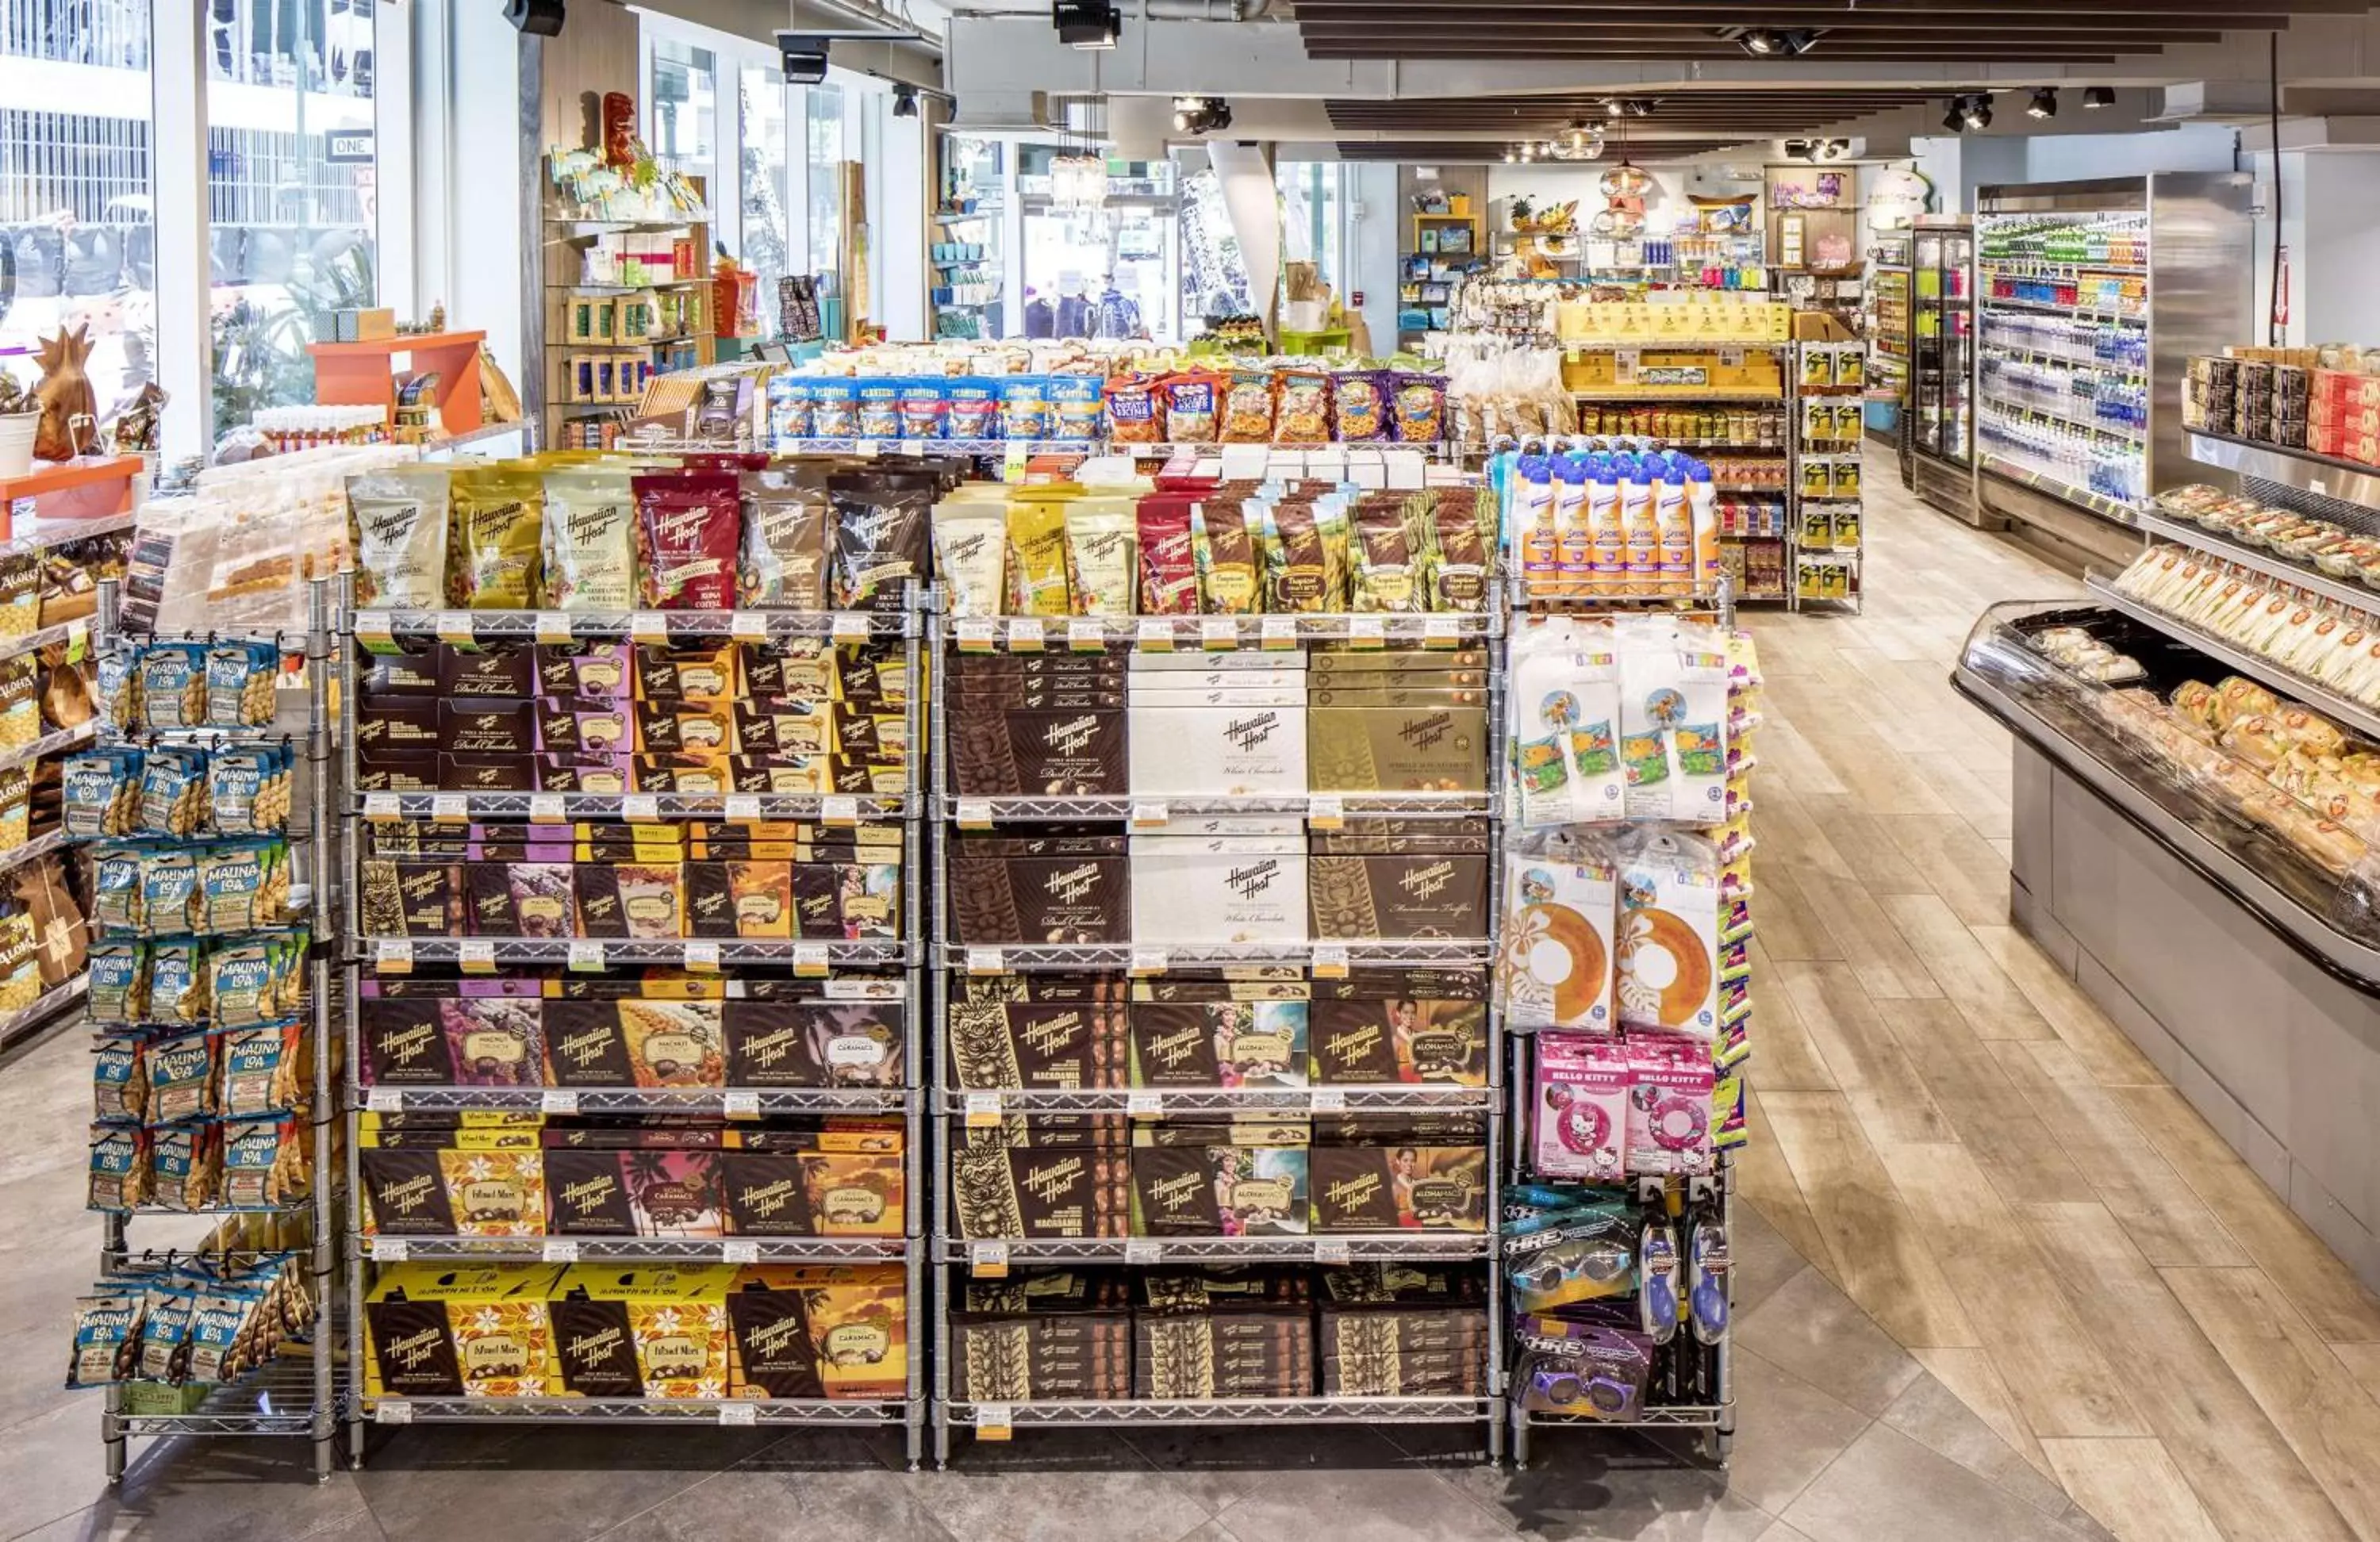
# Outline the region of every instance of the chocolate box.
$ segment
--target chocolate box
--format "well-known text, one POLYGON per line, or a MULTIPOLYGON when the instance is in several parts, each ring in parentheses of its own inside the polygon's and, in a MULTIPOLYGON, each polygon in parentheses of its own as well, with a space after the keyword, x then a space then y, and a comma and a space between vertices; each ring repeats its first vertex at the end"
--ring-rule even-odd
POLYGON ((1318 1085, 1436 1084, 1475 1087, 1486 1085, 1487 1031, 1485 1003, 1409 997, 1351 1000, 1317 999, 1310 1007, 1308 1036, 1313 1080, 1318 1085))
POLYGON ((1038 942, 1112 942, 1131 940, 1132 908, 1128 885, 1136 864, 1128 863, 1122 837, 1007 840, 962 836, 952 844, 949 864, 952 907, 957 943, 967 945, 1038 942))
POLYGON ((1134 1347, 1130 1317, 1120 1313, 1006 1317, 953 1317, 951 1330, 956 1358, 953 1369, 954 1395, 968 1401, 1009 1402, 1039 1400, 1111 1401, 1130 1397, 1134 1347))
POLYGON ((359 864, 358 876, 362 932, 368 937, 431 938, 462 936, 464 895, 459 865, 368 858, 359 864))
POLYGON ((1089 710, 1003 712, 995 717, 956 713, 948 728, 953 787, 960 796, 1051 795, 1121 796, 1128 793, 1125 714, 1120 711, 1089 710))
POLYGON ((732 1395, 741 1398, 824 1397, 835 1401, 898 1401, 906 1395, 908 1359, 905 1276, 901 1265, 759 1266, 741 1269, 726 1302, 735 1349, 732 1395))
POLYGON ((897 1003, 855 1004, 737 1000, 722 1003, 727 1085, 735 1087, 896 1087, 903 1082, 905 1058, 901 1011, 897 1003))
POLYGON ((1308 1003, 1303 1002, 1135 1002, 1128 1007, 1132 1086, 1145 1087, 1296 1087, 1306 1086, 1308 1003))
POLYGON ((1478 938, 1487 935, 1487 892, 1491 859, 1488 856, 1421 853, 1399 856, 1315 855, 1306 863, 1315 937, 1337 939, 1395 938, 1478 938))
POLYGON ((1076 1147, 1023 1148, 988 1142, 963 1144, 952 1155, 952 1202, 963 1238, 1037 1238, 1078 1239, 1127 1235, 1126 1175, 1129 1170, 1123 1151, 1076 1147))
POLYGON ((1388 1232, 1402 1230, 1485 1231, 1486 1222, 1486 1158, 1483 1148, 1471 1147, 1364 1146, 1317 1146, 1310 1150, 1314 1227, 1317 1232, 1388 1232))
POLYGON ((358 1035, 363 1054, 358 1078, 365 1086, 437 1086, 452 1084, 454 1076, 437 1001, 433 999, 397 999, 364 998, 358 1002, 358 1035))
POLYGON ((1307 1232, 1307 1150, 1302 1147, 1135 1147, 1131 1152, 1132 1235, 1288 1235, 1307 1232))
POLYGON ((631 694, 629 645, 622 643, 538 645, 534 662, 536 695, 601 700, 623 700, 631 694))
POLYGON ((1305 792, 1308 780, 1307 721, 1301 691, 1288 691, 1269 701, 1222 700, 1208 706, 1171 701, 1172 693, 1135 694, 1129 714, 1129 782, 1134 795, 1289 795, 1305 792))
POLYGON ((957 1086, 973 1089, 1021 1088, 1063 1090, 1123 1086, 1123 1010, 1113 1004, 953 1002, 948 1012, 948 1040, 957 1086))
POLYGON ((578 1149, 549 1146, 544 1152, 550 1229, 555 1235, 638 1235, 637 1212, 630 1202, 622 1159, 627 1154, 612 1148, 578 1149))
POLYGON ((1130 875, 1134 935, 1182 944, 1288 941, 1307 937, 1307 860, 1303 844, 1270 836, 1215 837, 1137 835, 1131 837, 1130 875))
POLYGON ((1370 792, 1485 792, 1488 730, 1484 708, 1446 706, 1409 709, 1380 706, 1307 709, 1311 786, 1314 791, 1370 792))
POLYGON ((1196 1316, 1135 1320, 1134 1395, 1142 1399, 1192 1399, 1309 1396, 1314 1390, 1316 1367, 1310 1320, 1304 1312, 1280 1314, 1269 1337, 1255 1341, 1221 1330, 1227 1321, 1245 1329, 1245 1320, 1196 1316))

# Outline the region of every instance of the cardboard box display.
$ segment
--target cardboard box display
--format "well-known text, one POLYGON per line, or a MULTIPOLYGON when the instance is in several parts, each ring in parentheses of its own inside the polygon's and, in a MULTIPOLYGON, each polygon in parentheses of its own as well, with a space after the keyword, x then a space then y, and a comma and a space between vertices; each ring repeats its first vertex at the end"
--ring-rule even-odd
POLYGON ((949 1006, 947 1033, 956 1085, 974 1089, 1018 1088, 1068 1090, 1124 1086, 1124 1016, 1121 1005, 1087 1002, 955 1002, 949 1006))
POLYGON ((988 1142, 961 1144, 952 1156, 952 1206, 964 1239, 1040 1238, 1073 1239, 1122 1236, 1128 1232, 1129 1167, 1124 1151, 1068 1147, 1043 1149, 988 1142))
POLYGON ((1306 861, 1315 936, 1324 938, 1475 938, 1487 936, 1487 892, 1491 858, 1486 855, 1421 852, 1399 856, 1315 855, 1306 861))
POLYGON ((1311 1154, 1314 1229, 1318 1232, 1383 1232, 1407 1230, 1477 1232, 1486 1230, 1486 1158, 1484 1148, 1469 1147, 1317 1145, 1311 1154))
POLYGON ((1136 1147, 1131 1152, 1133 1235, 1294 1235, 1307 1232, 1308 1150, 1290 1146, 1136 1147))
POLYGON ((1317 1085, 1436 1084, 1481 1087, 1487 1081, 1487 1015, 1484 1002, 1403 997, 1315 1000, 1308 1013, 1312 1078, 1317 1085))
POLYGON ((1299 1087, 1307 1085, 1308 1005, 1305 1002, 1135 1002, 1127 1009, 1131 1053, 1130 1086, 1144 1087, 1299 1087))
POLYGON ((1307 859, 1302 845, 1289 846, 1272 837, 1192 837, 1167 835, 1131 836, 1129 870, 1133 934, 1183 944, 1285 941, 1307 937, 1307 859))
POLYGON ((1308 728, 1303 693, 1283 693, 1257 701, 1192 704, 1172 699, 1172 693, 1136 695, 1129 712, 1128 772, 1133 795, 1293 795, 1305 793, 1309 774, 1308 728))
POLYGON ((1321 792, 1485 792, 1488 730, 1484 708, 1451 706, 1415 708, 1370 706, 1343 708, 1308 708, 1311 790, 1321 792))

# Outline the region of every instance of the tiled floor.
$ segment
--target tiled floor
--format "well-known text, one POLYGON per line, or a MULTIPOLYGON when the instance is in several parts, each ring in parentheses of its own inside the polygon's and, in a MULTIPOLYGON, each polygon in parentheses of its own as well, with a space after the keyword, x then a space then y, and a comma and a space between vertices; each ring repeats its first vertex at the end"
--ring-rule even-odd
POLYGON ((221 1443, 142 1451, 120 1492, 106 1490, 91 1398, 56 1390, 71 1297, 87 1279, 97 1232, 79 1207, 88 1063, 79 1034, 62 1032, 0 1072, 0 1539, 125 1536, 258 1542, 498 1536, 509 1542, 725 1542, 875 1537, 977 1542, 1269 1542, 1317 1527, 1373 1542, 1480 1537, 1978 1542, 2289 1542, 2380 1534, 2380 1306, 2211 1134, 2106 1020, 2006 923, 2008 743, 1943 683, 1961 637, 1987 601, 2072 594, 2071 582, 2004 544, 1910 504, 1882 461, 1871 484, 1868 613, 1755 618, 1770 686, 1758 780, 1756 1109, 1738 1243, 1739 1436, 1730 1469, 1705 1469, 1638 1439, 1545 1434, 1526 1472, 1476 1466, 1460 1438, 1424 1430, 1064 1433, 963 1450, 952 1472, 908 1475, 887 1439, 729 1430, 403 1430, 377 1442, 370 1466, 315 1487, 298 1447, 221 1443))

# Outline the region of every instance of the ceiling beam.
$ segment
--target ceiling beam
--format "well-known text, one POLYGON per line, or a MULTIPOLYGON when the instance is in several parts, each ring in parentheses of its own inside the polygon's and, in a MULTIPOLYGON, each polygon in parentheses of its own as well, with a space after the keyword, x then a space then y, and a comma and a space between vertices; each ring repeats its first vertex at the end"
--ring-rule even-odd
MULTIPOLYGON (((1716 38, 1705 24, 1633 21, 1598 28, 1568 27, 1531 31, 1526 45, 1532 50, 1577 42, 1645 43, 1665 48, 1676 43, 1723 42, 1736 48, 1733 41, 1716 38)), ((2017 46, 2006 30, 1979 27, 1957 30, 1872 27, 1857 30, 1828 28, 1814 41, 1814 50, 1883 42, 1908 42, 1951 51, 1970 44, 2017 46)), ((2163 42, 2216 42, 2227 34, 2218 30, 2182 30, 2162 25, 2130 29, 2022 29, 2047 46, 2072 47, 2091 44, 2154 46, 2163 42)), ((1388 31, 1359 28, 1318 30, 1309 24, 1304 30, 1309 50, 1318 44, 1367 44, 1433 52, 1441 45, 1457 47, 1479 42, 1477 30, 1452 29, 1425 32, 1388 31)))
MULTIPOLYGON (((2361 0, 2079 0, 2069 6, 2052 0, 2008 0, 2004 6, 1984 6, 1975 0, 1897 0, 1859 10, 1838 0, 1778 0, 1758 9, 1770 16, 1878 17, 1894 19, 1935 14, 1982 10, 1987 14, 2010 15, 2038 12, 2070 13, 2213 14, 2237 19, 2243 28, 2267 13, 2361 13, 2370 8, 2361 0)), ((1358 19, 1385 22, 1434 16, 1467 17, 1476 25, 1493 25, 1500 16, 1514 16, 1516 26, 1532 27, 1604 10, 1638 8, 1644 0, 1488 0, 1477 6, 1451 5, 1448 0, 1302 0, 1295 8, 1299 19, 1358 19)), ((1740 0, 1720 0, 1713 6, 1695 6, 1693 15, 1710 9, 1749 8, 1740 0)))
MULTIPOLYGON (((2036 61, 2047 64, 2114 64, 2117 55, 2104 47, 2080 52, 2043 44, 2021 45, 2013 42, 2003 48, 1960 47, 1949 52, 1925 45, 1895 43, 1827 50, 1829 59, 1862 62, 1954 63, 1970 62, 2012 63, 2036 61)), ((1643 45, 1515 43, 1507 44, 1477 43, 1429 47, 1415 56, 1434 60, 1503 58, 1646 60, 1649 49, 1643 45)), ((1364 60, 1406 58, 1392 47, 1351 44, 1309 48, 1309 56, 1318 60, 1364 60)), ((1688 61, 1747 56, 1735 44, 1723 42, 1707 47, 1663 44, 1658 55, 1664 60, 1688 61)))

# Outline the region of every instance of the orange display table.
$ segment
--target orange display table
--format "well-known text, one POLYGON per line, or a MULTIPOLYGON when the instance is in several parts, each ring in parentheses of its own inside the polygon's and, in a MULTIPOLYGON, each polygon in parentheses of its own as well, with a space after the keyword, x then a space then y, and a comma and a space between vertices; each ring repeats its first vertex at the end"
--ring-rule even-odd
POLYGON ((394 424, 397 388, 397 356, 407 358, 407 373, 435 371, 440 379, 432 395, 435 432, 444 438, 468 433, 481 427, 480 349, 486 334, 482 330, 399 336, 362 342, 318 343, 308 346, 316 370, 315 401, 324 405, 379 406, 394 424))
POLYGON ((140 455, 83 457, 65 462, 36 462, 32 470, 22 477, 0 479, 0 540, 11 536, 16 514, 44 520, 95 519, 128 512, 132 508, 132 480, 145 467, 140 455))

